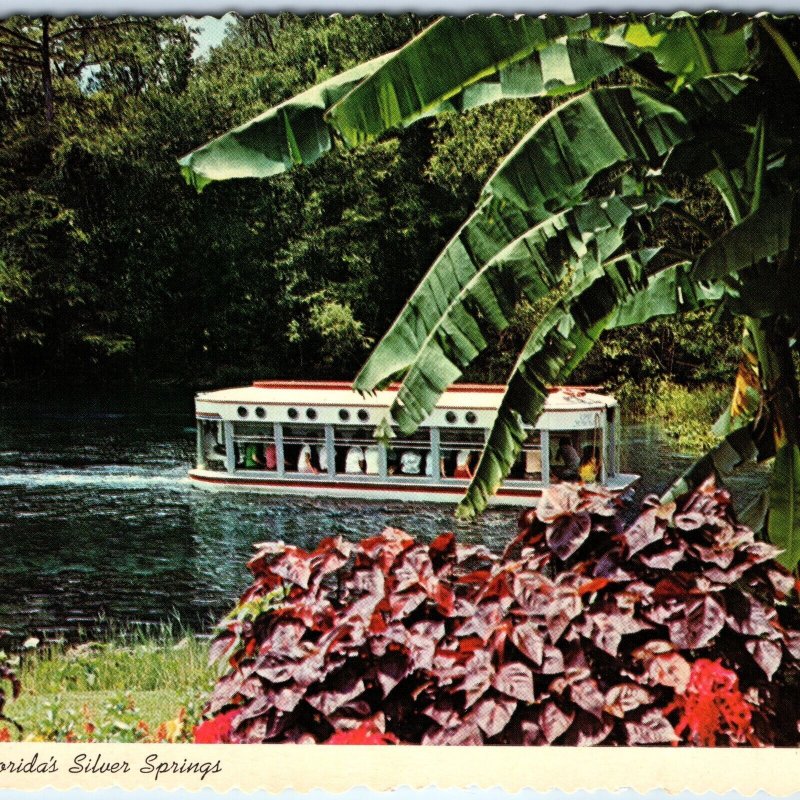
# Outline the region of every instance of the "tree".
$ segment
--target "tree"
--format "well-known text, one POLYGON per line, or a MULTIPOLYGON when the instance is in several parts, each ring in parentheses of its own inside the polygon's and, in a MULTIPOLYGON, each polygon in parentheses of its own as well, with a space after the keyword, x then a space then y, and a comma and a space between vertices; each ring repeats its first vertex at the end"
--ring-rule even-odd
POLYGON ((594 346, 603 331, 712 305, 742 320, 742 353, 731 405, 717 424, 726 439, 683 477, 680 486, 694 485, 709 468, 724 472, 747 458, 773 459, 766 527, 791 567, 800 560, 800 491, 799 404, 795 369, 800 313, 794 282, 798 241, 800 62, 794 49, 800 27, 794 18, 680 14, 673 17, 443 18, 401 49, 338 75, 189 154, 181 162, 185 176, 199 188, 210 181, 245 176, 266 177, 315 160, 337 145, 357 146, 433 113, 469 108, 507 97, 568 96, 525 134, 484 186, 474 212, 447 245, 357 377, 355 388, 369 392, 400 376, 403 382, 390 414, 403 430, 414 430, 441 394, 507 325, 517 305, 557 293, 556 302, 532 330, 509 377, 506 392, 477 471, 459 510, 464 516, 480 511, 511 467, 525 436, 522 423, 536 421, 550 384, 562 382, 594 346), (704 219, 691 214, 677 190, 690 193, 712 184, 728 218, 722 226, 713 212, 704 219))

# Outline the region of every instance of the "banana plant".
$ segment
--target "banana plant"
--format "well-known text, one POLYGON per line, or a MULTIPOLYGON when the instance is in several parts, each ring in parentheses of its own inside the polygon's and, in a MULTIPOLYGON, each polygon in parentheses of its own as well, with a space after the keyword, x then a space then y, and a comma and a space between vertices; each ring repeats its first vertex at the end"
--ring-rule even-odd
POLYGON ((448 243, 357 376, 354 388, 369 393, 396 379, 402 382, 390 416, 404 431, 412 431, 431 410, 442 393, 505 328, 519 302, 551 298, 552 306, 533 329, 508 378, 506 390, 478 468, 457 513, 465 518, 480 512, 511 468, 524 436, 524 423, 536 422, 550 385, 564 381, 606 330, 708 306, 742 319, 742 351, 730 406, 716 424, 724 442, 685 473, 664 500, 695 485, 711 471, 725 472, 747 458, 772 459, 771 485, 762 505, 768 536, 784 550, 782 561, 792 568, 800 561, 800 403, 793 359, 799 347, 800 301, 795 288, 800 227, 800 60, 793 49, 800 27, 796 18, 709 13, 612 17, 602 15, 529 17, 476 16, 440 19, 405 46, 310 89, 180 159, 185 178, 199 190, 211 181, 237 177, 266 177, 319 158, 333 148, 359 146, 438 113, 455 113, 506 98, 552 97, 557 104, 517 144, 486 183, 472 213, 448 243), (710 183, 729 222, 714 229, 687 211, 684 194, 710 183), (677 252, 661 235, 663 219, 674 215, 703 234, 693 252, 677 252))

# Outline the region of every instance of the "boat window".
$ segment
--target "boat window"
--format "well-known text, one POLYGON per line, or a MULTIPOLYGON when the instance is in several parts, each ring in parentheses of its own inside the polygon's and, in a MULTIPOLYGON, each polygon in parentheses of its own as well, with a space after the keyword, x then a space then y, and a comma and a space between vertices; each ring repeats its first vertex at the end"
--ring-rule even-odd
POLYGON ((601 480, 602 462, 602 433, 600 429, 551 431, 550 471, 552 481, 579 481, 591 483, 601 480))
POLYGON ((201 440, 201 450, 198 457, 200 461, 199 466, 209 470, 224 471, 225 467, 225 452, 224 437, 221 424, 214 420, 199 420, 201 440))
POLYGON ((251 422, 233 422, 233 438, 236 468, 249 470, 260 469, 273 471, 277 469, 277 456, 274 433, 274 426, 270 423, 258 420, 251 422))
POLYGON ((327 471, 324 426, 283 425, 284 458, 285 470, 288 473, 309 474, 317 474, 327 471))
POLYGON ((380 474, 380 443, 374 438, 373 430, 363 426, 345 425, 336 425, 334 429, 335 473, 344 475, 365 474, 376 475, 380 474))
POLYGON ((345 409, 340 409, 339 412, 339 416, 340 420, 347 422, 350 418, 350 414, 349 410, 345 409))
POLYGON ((441 428, 440 433, 440 456, 442 476, 466 479, 471 478, 479 461, 485 440, 485 434, 482 429, 448 428, 441 428))
POLYGON ((418 430, 413 434, 404 434, 394 429, 395 436, 390 439, 387 449, 387 474, 391 476, 405 477, 422 476, 433 477, 435 472, 431 447, 430 429, 426 427, 418 430))
POLYGON ((541 435, 539 430, 531 430, 528 437, 522 446, 521 451, 510 471, 509 478, 519 480, 542 482, 542 465, 543 461, 541 435))
POLYGON ((247 417, 248 415, 248 410, 247 408, 243 406, 239 406, 237 410, 238 415, 243 418, 247 417))
POLYGON ((369 420, 369 412, 365 409, 359 409, 357 413, 358 418, 360 421, 365 422, 369 420))
POLYGON ((260 419, 264 419, 266 416, 266 411, 264 407, 258 406, 260 407, 256 407, 255 412, 256 417, 260 419))

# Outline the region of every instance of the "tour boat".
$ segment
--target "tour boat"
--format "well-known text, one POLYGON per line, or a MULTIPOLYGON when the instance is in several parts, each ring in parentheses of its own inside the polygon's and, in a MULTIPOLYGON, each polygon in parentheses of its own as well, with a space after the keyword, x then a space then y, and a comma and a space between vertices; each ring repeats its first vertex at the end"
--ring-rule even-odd
MULTIPOLYGON (((209 488, 257 491, 284 495, 458 503, 469 483, 501 401, 505 387, 492 385, 456 384, 443 394, 429 416, 411 436, 392 426, 388 413, 398 391, 397 385, 364 397, 343 382, 256 381, 252 386, 199 393, 196 397, 197 439, 197 466, 188 473, 195 484, 209 488)), ((492 499, 492 504, 532 506, 552 482, 580 480, 597 483, 615 493, 625 493, 640 476, 620 472, 618 461, 619 414, 616 400, 592 387, 563 387, 551 389, 538 423, 528 427, 529 434, 514 468, 492 499)))

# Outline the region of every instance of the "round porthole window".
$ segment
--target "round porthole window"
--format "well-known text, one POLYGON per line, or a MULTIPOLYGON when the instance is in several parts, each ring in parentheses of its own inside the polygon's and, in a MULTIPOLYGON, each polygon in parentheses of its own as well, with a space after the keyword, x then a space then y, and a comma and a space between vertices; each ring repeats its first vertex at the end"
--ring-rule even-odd
POLYGON ((296 408, 289 408, 287 412, 288 417, 293 420, 298 418, 298 412, 296 408))
POLYGON ((477 420, 477 416, 475 412, 471 411, 470 411, 466 413, 465 417, 467 422, 471 424, 474 424, 477 420))
POLYGON ((369 413, 364 409, 360 409, 357 414, 359 420, 363 422, 365 422, 369 420, 369 413))
POLYGON ((317 417, 317 412, 314 408, 310 408, 306 410, 306 415, 309 420, 315 420, 317 417))
POLYGON ((457 417, 456 413, 452 411, 448 411, 445 416, 446 419, 448 423, 453 424, 457 421, 457 417))
POLYGON ((350 418, 350 412, 346 409, 340 409, 339 412, 339 416, 340 420, 344 421, 348 421, 350 418))
POLYGON ((266 410, 262 407, 256 407, 255 412, 256 418, 257 416, 260 420, 266 417, 266 410))
POLYGON ((247 408, 243 406, 239 406, 237 410, 238 415, 243 418, 244 418, 248 416, 248 412, 247 408))

